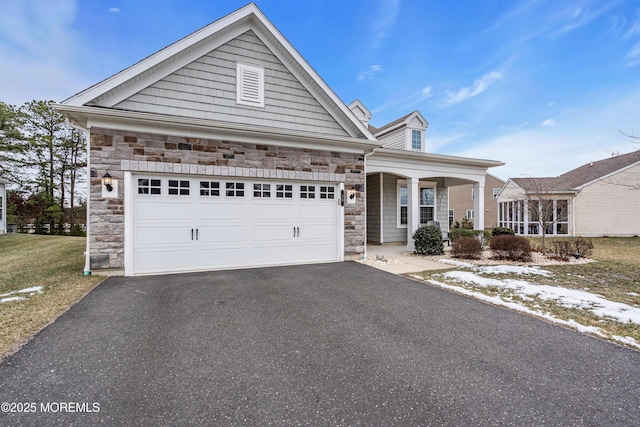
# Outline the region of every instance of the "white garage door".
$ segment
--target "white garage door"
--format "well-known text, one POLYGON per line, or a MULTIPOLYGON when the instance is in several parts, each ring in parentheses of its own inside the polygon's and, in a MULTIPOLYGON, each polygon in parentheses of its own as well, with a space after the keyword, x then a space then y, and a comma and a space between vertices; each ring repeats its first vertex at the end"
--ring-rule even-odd
POLYGON ((276 181, 234 178, 133 175, 132 182, 133 202, 132 251, 133 274, 145 274, 320 262, 339 260, 339 242, 341 231, 339 219, 338 187, 334 184, 276 181))

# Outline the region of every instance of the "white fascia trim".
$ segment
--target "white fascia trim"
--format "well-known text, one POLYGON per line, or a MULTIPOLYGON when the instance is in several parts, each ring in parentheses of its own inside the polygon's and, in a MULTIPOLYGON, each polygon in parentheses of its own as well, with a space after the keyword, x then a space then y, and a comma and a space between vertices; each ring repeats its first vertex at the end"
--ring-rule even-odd
POLYGON ((424 164, 425 161, 430 161, 440 163, 485 168, 496 167, 504 165, 505 163, 498 161, 463 157, 437 154, 414 151, 409 151, 383 148, 379 148, 375 150, 374 156, 381 159, 401 159, 410 163, 424 164))

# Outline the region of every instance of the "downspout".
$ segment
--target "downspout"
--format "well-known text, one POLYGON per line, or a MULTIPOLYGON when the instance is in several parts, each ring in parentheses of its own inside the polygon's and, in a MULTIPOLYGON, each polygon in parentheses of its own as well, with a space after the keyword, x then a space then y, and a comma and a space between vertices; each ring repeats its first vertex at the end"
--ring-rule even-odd
POLYGON ((87 137, 87 189, 86 212, 86 222, 85 226, 86 230, 86 243, 85 256, 84 275, 86 276, 91 275, 90 266, 91 268, 90 259, 90 226, 91 222, 90 213, 91 187, 91 178, 90 155, 90 133, 89 128, 85 130, 87 137))
POLYGON ((73 127, 81 131, 86 133, 87 137, 86 145, 87 151, 87 163, 86 167, 87 171, 87 188, 86 211, 86 222, 85 226, 86 230, 86 246, 84 255, 85 255, 84 275, 86 276, 91 275, 90 266, 90 210, 91 188, 91 178, 90 155, 90 131, 87 129, 67 119, 68 123, 73 127))

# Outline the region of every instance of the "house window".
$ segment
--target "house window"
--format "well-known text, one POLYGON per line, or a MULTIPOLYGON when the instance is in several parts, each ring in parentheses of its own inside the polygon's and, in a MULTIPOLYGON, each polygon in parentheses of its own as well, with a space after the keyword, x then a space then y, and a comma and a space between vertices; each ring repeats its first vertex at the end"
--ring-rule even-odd
POLYGON ((240 104, 260 107, 264 107, 264 69, 259 67, 238 63, 237 66, 237 79, 236 83, 237 89, 237 103, 240 104))
POLYGON ((300 198, 303 199, 314 199, 315 197, 315 186, 300 185, 300 198))
POLYGON ((435 194, 435 188, 420 188, 420 224, 426 224, 430 221, 434 220, 435 194))
POLYGON ((471 190, 471 199, 474 200, 475 200, 475 190, 473 187, 471 190))
POLYGON ((245 190, 244 192, 245 187, 243 186, 246 184, 239 182, 227 182, 226 185, 226 196, 229 197, 244 197, 244 196, 245 190))
POLYGON ((220 182, 200 181, 200 195, 205 196, 220 197, 220 182))
POLYGON ((501 188, 493 188, 493 198, 495 201, 498 197, 499 192, 500 194, 501 188))
POLYGON ((398 212, 399 226, 407 226, 408 222, 408 200, 407 185, 400 185, 398 191, 398 212))
POLYGON ((187 180, 168 180, 168 195, 189 195, 189 188, 190 182, 187 180))
POLYGON ((335 188, 333 187, 325 186, 321 186, 320 189, 320 199, 334 199, 335 197, 335 188))
POLYGON ((269 184, 265 184, 255 183, 254 186, 254 192, 253 194, 255 198, 270 198, 271 196, 271 188, 270 190, 271 185, 269 184))
POLYGON ((412 130, 411 133, 411 146, 413 150, 422 150, 422 132, 418 130, 412 130))
POLYGON ((286 198, 291 199, 293 196, 293 192, 292 185, 289 185, 280 184, 276 185, 276 197, 279 198, 286 198))
POLYGON ((469 219, 474 219, 474 210, 467 210, 466 213, 466 218, 469 219))
POLYGON ((138 181, 138 194, 159 195, 161 194, 161 179, 155 179, 139 178, 138 181))
POLYGON ((454 211, 453 209, 449 209, 449 222, 450 228, 454 222, 454 211))

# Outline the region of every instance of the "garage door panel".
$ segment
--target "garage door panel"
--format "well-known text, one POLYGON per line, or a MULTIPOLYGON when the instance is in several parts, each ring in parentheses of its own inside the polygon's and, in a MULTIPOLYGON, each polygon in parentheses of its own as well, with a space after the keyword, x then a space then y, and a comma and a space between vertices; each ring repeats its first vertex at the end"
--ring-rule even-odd
POLYGON ((173 271, 181 271, 188 270, 192 264, 191 257, 191 251, 188 247, 181 250, 177 249, 169 250, 157 250, 147 251, 139 250, 134 257, 134 262, 136 266, 136 270, 143 273, 173 271))
POLYGON ((308 224, 300 228, 299 235, 303 241, 312 240, 327 240, 335 243, 335 234, 337 231, 333 224, 308 224))
POLYGON ((191 238, 190 229, 187 227, 172 228, 168 227, 140 227, 135 230, 136 241, 139 246, 160 245, 190 244, 191 238))
POLYGON ((243 246, 226 246, 224 247, 208 247, 199 249, 197 257, 198 261, 198 268, 211 268, 212 266, 216 268, 243 266, 247 264, 247 249, 243 246))
POLYGON ((265 220, 288 221, 293 221, 294 217, 294 210, 289 203, 283 203, 279 201, 269 202, 257 201, 253 203, 251 210, 251 218, 255 220, 265 220))
POLYGON ((301 243, 299 246, 298 257, 300 261, 309 262, 315 261, 319 262, 335 257, 336 250, 336 246, 335 242, 327 242, 323 244, 316 242, 309 242, 307 243, 301 243))
POLYGON ((291 263, 295 258, 295 252, 293 247, 290 244, 284 245, 254 246, 252 252, 253 265, 284 264, 291 263))
POLYGON ((135 215, 136 221, 177 221, 184 220, 189 221, 191 216, 191 204, 188 200, 178 202, 165 199, 149 199, 140 201, 136 204, 135 215))
POLYGON ((288 243, 286 244, 291 244, 294 237, 294 227, 288 224, 284 225, 254 225, 251 230, 251 240, 258 242, 278 241, 288 243))
POLYGON ((307 204, 299 206, 299 218, 302 220, 323 220, 331 222, 335 222, 335 217, 336 205, 332 204, 319 203, 314 205, 307 205, 307 204))
POLYGON ((237 225, 204 226, 198 226, 198 244, 219 243, 231 243, 235 242, 240 243, 244 243, 246 239, 245 235, 246 233, 244 225, 237 224, 237 225))
POLYGON ((242 220, 246 220, 246 206, 244 201, 234 201, 229 204, 225 204, 222 202, 213 203, 207 202, 198 204, 198 219, 205 220, 225 220, 229 219, 242 220))

